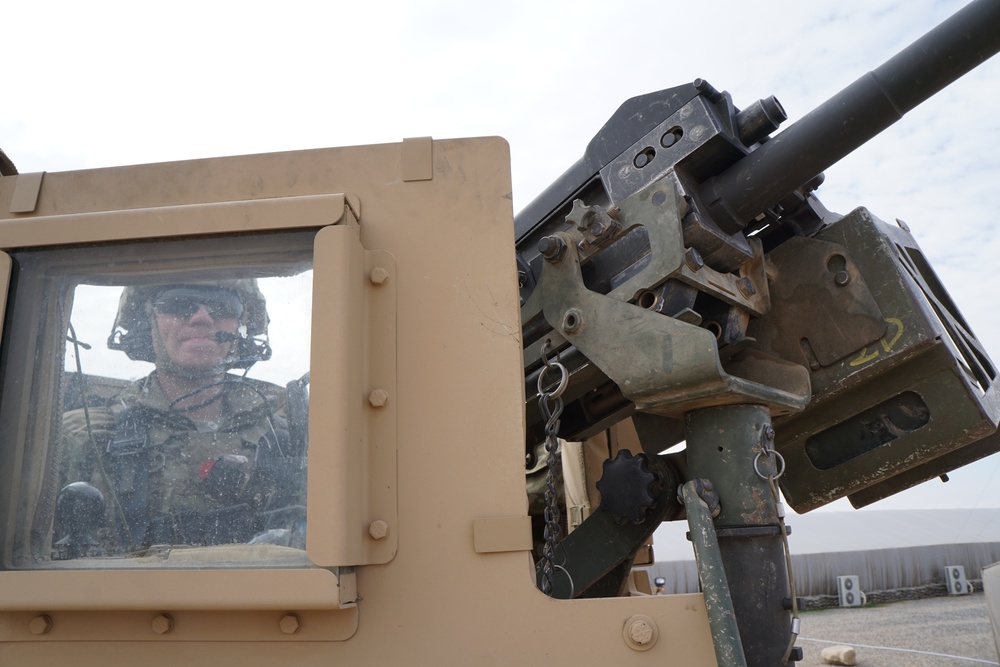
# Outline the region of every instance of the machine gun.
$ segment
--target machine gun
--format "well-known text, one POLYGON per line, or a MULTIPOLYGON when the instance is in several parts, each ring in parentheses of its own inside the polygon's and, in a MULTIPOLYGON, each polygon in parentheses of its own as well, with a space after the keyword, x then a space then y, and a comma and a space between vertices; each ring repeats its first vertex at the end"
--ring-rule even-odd
POLYGON ((795 510, 808 511, 846 495, 859 508, 999 450, 1000 401, 993 364, 936 277, 904 223, 890 227, 862 208, 843 216, 828 211, 814 195, 826 169, 938 91, 1000 50, 1000 3, 976 1, 774 137, 787 114, 773 96, 742 108, 704 80, 634 98, 623 104, 590 143, 584 155, 515 219, 521 296, 529 463, 553 448, 554 438, 585 440, 631 417, 642 452, 622 453, 603 467, 601 508, 558 545, 552 535, 554 499, 547 499, 546 556, 538 563, 539 585, 557 597, 613 595, 622 590, 635 551, 663 519, 688 516, 719 657, 745 653, 749 664, 776 664, 797 631, 786 630, 789 607, 782 541, 784 533, 774 481, 795 510), (549 373, 556 361, 565 374, 559 388, 549 373), (685 451, 664 456, 660 453, 684 440, 685 451), (738 626, 726 625, 732 606, 738 626))

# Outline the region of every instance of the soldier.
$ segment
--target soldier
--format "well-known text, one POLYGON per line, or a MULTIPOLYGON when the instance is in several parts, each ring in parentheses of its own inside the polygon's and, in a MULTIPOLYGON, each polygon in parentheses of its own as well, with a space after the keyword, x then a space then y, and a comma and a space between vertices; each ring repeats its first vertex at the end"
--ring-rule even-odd
POLYGON ((266 337, 268 319, 264 299, 254 279, 125 288, 108 346, 125 352, 131 359, 155 362, 156 369, 147 377, 132 384, 104 406, 86 406, 64 413, 62 433, 62 480, 67 483, 57 498, 55 558, 133 553, 153 545, 206 545, 258 541, 304 546, 304 512, 301 493, 305 473, 290 450, 283 388, 226 371, 250 366, 271 356, 266 337))

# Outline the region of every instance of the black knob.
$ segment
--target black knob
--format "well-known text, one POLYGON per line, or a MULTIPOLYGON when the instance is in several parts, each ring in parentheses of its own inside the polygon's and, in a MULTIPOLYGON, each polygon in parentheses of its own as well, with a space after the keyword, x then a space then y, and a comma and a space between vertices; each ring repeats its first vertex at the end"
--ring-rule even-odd
POLYGON ((634 456, 627 450, 620 450, 613 460, 606 460, 603 465, 603 473, 601 478, 596 484, 598 490, 601 494, 601 507, 610 512, 617 523, 621 523, 626 519, 635 524, 642 523, 648 510, 655 504, 654 487, 659 477, 648 469, 649 461, 645 454, 634 456))

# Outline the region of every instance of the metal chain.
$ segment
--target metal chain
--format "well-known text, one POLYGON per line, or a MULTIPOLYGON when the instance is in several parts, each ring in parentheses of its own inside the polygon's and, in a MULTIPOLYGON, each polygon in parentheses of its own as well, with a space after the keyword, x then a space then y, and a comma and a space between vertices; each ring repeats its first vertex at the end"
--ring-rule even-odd
POLYGON ((791 607, 792 615, 790 640, 782 659, 782 664, 787 664, 799 634, 800 624, 798 605, 790 552, 787 527, 785 523, 785 512, 777 481, 785 473, 785 463, 783 457, 774 447, 775 432, 771 425, 766 425, 761 438, 761 450, 754 459, 754 468, 756 473, 767 481, 776 504, 777 513, 786 565, 787 580, 791 599, 791 607), (762 458, 767 459, 774 459, 774 466, 768 466, 768 471, 766 475, 761 472, 757 462, 762 458))
POLYGON ((553 362, 546 356, 551 350, 551 340, 546 340, 541 349, 541 357, 544 367, 539 374, 537 385, 539 397, 539 409, 545 421, 546 481, 544 520, 545 519, 544 533, 542 581, 542 591, 547 595, 552 595, 554 579, 554 548, 561 538, 560 513, 557 498, 556 480, 558 471, 556 457, 560 419, 564 405, 561 396, 567 387, 569 376, 566 367, 559 362, 558 351, 553 362), (547 377, 555 371, 559 374, 559 379, 551 380, 547 377))

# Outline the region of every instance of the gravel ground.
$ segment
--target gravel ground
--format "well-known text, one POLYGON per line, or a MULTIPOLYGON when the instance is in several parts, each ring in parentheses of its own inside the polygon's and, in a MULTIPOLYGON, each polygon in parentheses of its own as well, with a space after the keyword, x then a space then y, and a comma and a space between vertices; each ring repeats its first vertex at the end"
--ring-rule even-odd
POLYGON ((859 667, 951 667, 1000 664, 984 595, 980 592, 965 596, 931 598, 856 608, 839 608, 802 612, 800 640, 796 643, 804 649, 804 660, 796 664, 802 667, 817 667, 825 664, 820 657, 821 650, 832 643, 855 647, 859 667))

